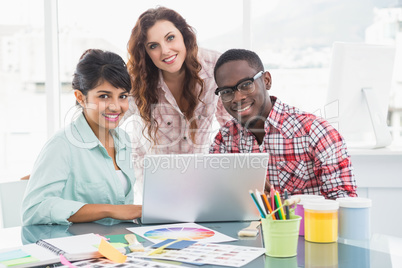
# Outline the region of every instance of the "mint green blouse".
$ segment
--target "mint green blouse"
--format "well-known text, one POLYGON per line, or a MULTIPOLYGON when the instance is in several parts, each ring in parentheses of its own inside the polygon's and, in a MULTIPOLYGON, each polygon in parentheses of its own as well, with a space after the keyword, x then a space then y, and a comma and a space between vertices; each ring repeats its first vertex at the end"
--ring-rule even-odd
MULTIPOLYGON (((22 205, 22 215, 23 225, 42 224, 71 224, 67 219, 86 204, 132 204, 134 199, 133 192, 133 185, 135 181, 134 172, 131 158, 130 141, 128 135, 122 130, 118 128, 110 130, 114 140, 116 155, 116 162, 128 181, 129 189, 126 195, 115 169, 113 161, 104 147, 97 138, 88 124, 82 113, 76 120, 63 129, 59 131, 45 144, 36 161, 28 183, 22 205)), ((96 222, 102 223, 103 221, 110 223, 110 219, 104 219, 96 222)))

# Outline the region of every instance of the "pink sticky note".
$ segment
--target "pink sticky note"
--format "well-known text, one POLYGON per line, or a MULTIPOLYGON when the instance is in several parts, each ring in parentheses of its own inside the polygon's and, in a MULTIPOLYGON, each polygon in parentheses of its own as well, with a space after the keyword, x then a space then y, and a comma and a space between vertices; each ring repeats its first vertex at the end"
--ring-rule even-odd
POLYGON ((77 267, 73 265, 62 255, 60 255, 60 262, 64 265, 70 268, 77 268, 77 267))

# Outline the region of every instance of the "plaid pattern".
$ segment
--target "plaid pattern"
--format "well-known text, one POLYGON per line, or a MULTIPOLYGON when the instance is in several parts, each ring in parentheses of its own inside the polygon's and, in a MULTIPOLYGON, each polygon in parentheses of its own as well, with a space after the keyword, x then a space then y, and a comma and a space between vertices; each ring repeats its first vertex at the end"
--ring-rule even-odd
POLYGON ((219 131, 210 149, 210 153, 253 153, 268 152, 270 156, 268 163, 267 179, 282 196, 285 188, 292 194, 309 194, 322 195, 326 198, 333 199, 347 196, 356 197, 356 184, 351 163, 344 140, 338 132, 325 120, 312 114, 306 113, 283 103, 275 97, 270 96, 274 105, 265 123, 265 134, 263 142, 260 146, 254 135, 248 130, 244 128, 234 119, 226 123, 219 131))

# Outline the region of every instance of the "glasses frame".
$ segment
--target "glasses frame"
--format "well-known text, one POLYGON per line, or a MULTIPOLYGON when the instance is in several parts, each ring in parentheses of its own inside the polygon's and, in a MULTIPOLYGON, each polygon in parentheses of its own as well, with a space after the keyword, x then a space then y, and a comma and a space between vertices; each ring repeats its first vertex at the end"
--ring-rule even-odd
MULTIPOLYGON (((251 83, 254 83, 254 81, 261 77, 264 73, 264 71, 259 71, 258 73, 251 78, 245 78, 239 81, 236 85, 231 87, 227 86, 228 87, 223 87, 219 88, 219 87, 215 90, 215 94, 221 97, 222 101, 224 101, 223 100, 220 94, 219 94, 221 91, 231 89, 234 97, 234 93, 237 91, 241 92, 243 94, 245 93, 242 91, 237 87, 241 86, 239 85, 247 81, 251 81, 251 83)), ((255 90, 255 85, 253 91, 249 92, 246 93, 250 94, 251 93, 255 90)), ((233 98, 230 100, 224 102, 227 102, 233 100, 233 98)))

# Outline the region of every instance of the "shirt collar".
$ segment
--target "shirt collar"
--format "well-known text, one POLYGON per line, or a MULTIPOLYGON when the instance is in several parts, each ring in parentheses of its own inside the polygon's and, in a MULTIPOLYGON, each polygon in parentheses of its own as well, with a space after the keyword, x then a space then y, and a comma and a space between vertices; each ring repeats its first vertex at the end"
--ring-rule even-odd
POLYGON ((162 72, 159 68, 158 70, 158 75, 159 79, 158 84, 158 88, 162 89, 162 90, 166 95, 166 93, 168 89, 166 83, 164 81, 162 72))
POLYGON ((121 129, 118 127, 114 128, 116 129, 111 129, 110 132, 114 140, 114 144, 116 149, 116 152, 127 147, 125 146, 129 146, 130 139, 128 135, 121 129))
POLYGON ((265 123, 266 128, 269 127, 268 125, 272 126, 280 132, 282 136, 289 139, 294 137, 294 135, 298 135, 295 133, 300 133, 302 125, 297 123, 297 117, 293 115, 290 109, 291 107, 281 102, 277 97, 271 96, 271 102, 274 102, 273 108, 272 108, 268 117, 265 123))
MULTIPOLYGON (((289 106, 283 103, 276 97, 270 95, 271 101, 274 104, 264 124, 265 133, 269 133, 271 127, 275 128, 280 132, 283 137, 288 138, 292 138, 296 133, 300 132, 300 124, 294 124, 295 117, 291 116, 286 116, 289 112, 289 106), (294 127, 287 128, 283 125, 287 124, 294 127)), ((242 126, 236 118, 233 118, 236 123, 243 132, 253 134, 250 130, 242 126)))
POLYGON ((271 103, 275 103, 274 104, 271 110, 265 123, 265 128, 269 127, 269 125, 271 125, 275 128, 278 129, 282 128, 281 127, 282 122, 281 121, 283 109, 283 104, 277 97, 271 96, 270 95, 271 101, 271 103))
MULTIPOLYGON (((208 66, 208 64, 204 58, 200 53, 201 53, 199 49, 198 55, 198 59, 201 66, 201 71, 200 69, 199 74, 200 78, 204 80, 204 79, 209 78, 213 78, 213 72, 214 68, 204 68, 204 66, 208 66)), ((214 66, 215 64, 211 65, 214 66)))
POLYGON ((100 142, 92 130, 87 122, 83 113, 82 112, 79 116, 73 123, 74 128, 81 139, 86 148, 90 149, 95 147, 99 145, 101 143, 100 142))

